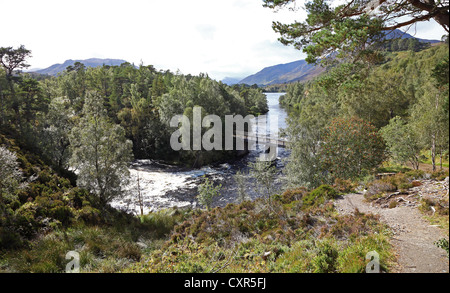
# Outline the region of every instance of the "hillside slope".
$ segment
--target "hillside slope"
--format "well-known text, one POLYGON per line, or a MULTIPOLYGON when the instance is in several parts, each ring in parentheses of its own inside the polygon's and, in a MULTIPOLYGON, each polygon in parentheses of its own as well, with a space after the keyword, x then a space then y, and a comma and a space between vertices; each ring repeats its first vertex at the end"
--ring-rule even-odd
POLYGON ((279 84, 284 83, 288 83, 298 81, 306 81, 311 79, 324 71, 322 67, 309 64, 304 60, 297 61, 285 64, 281 64, 265 68, 257 73, 245 78, 238 83, 253 85, 251 84, 266 85, 279 84))
POLYGON ((104 65, 115 66, 121 65, 122 63, 126 63, 127 61, 120 59, 107 59, 93 58, 89 58, 91 59, 81 60, 70 60, 72 59, 67 60, 62 64, 55 64, 47 68, 34 71, 35 73, 51 75, 56 75, 60 72, 64 71, 68 66, 72 66, 73 65, 77 62, 79 62, 83 64, 87 67, 96 67, 104 65))

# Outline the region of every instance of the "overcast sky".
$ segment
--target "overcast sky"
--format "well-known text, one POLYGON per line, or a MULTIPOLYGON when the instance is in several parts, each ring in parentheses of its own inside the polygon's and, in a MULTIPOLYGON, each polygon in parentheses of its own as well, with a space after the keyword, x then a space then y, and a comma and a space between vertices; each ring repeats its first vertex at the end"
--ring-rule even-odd
MULTIPOLYGON (((32 68, 45 68, 56 63, 62 63, 68 59, 108 58, 123 59, 136 64, 153 65, 158 69, 180 70, 184 74, 208 73, 211 77, 219 80, 225 77, 245 77, 269 66, 304 59, 304 54, 292 48, 281 45, 277 40, 278 36, 271 28, 272 21, 277 20, 288 23, 295 19, 302 20, 306 16, 302 10, 295 12, 281 11, 277 13, 270 9, 262 7, 262 0, 129 0, 125 1, 99 0, 56 1, 44 0, 0 0, 0 24, 2 29, 0 33, 0 47, 24 45, 32 51, 32 58, 28 61, 32 68)), ((416 37, 430 39, 440 39, 446 32, 432 20, 416 27, 416 37)), ((414 28, 409 33, 414 34, 414 28)))

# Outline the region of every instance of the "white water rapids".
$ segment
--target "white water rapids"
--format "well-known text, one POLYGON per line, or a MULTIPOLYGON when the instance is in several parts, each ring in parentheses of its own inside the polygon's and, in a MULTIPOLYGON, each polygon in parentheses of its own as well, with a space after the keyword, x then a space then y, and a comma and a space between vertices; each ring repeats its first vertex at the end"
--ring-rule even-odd
MULTIPOLYGON (((214 203, 216 205, 224 205, 235 201, 237 197, 237 185, 233 179, 233 175, 239 170, 246 171, 248 162, 255 161, 256 157, 263 151, 261 149, 252 151, 244 158, 229 163, 188 170, 177 167, 165 165, 155 161, 149 160, 139 160, 133 163, 130 169, 130 183, 126 188, 127 192, 123 198, 113 201, 111 205, 115 208, 129 212, 138 215, 140 214, 139 189, 142 198, 144 214, 166 208, 177 207, 186 207, 191 206, 195 208, 197 205, 196 197, 198 184, 202 182, 204 174, 218 184, 222 184, 221 195, 214 203), (138 187, 138 177, 139 179, 139 188, 138 187)), ((278 99, 283 94, 278 93, 274 94, 267 94, 269 110, 268 114, 268 120, 275 117, 278 125, 270 125, 268 131, 273 135, 277 135, 280 128, 286 127, 285 121, 288 114, 283 109, 279 107, 278 99)), ((278 152, 276 164, 279 170, 283 165, 280 159, 285 158, 289 155, 286 150, 278 148, 278 152)), ((251 198, 257 197, 249 181, 249 185, 246 191, 251 198)))

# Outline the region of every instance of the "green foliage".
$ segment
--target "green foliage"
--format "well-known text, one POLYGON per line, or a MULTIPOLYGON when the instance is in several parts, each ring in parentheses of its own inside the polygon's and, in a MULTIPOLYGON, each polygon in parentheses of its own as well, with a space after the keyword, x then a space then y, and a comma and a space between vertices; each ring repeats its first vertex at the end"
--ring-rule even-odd
POLYGON ((389 125, 388 125, 381 129, 381 133, 387 145, 389 151, 391 155, 396 162, 405 164, 408 160, 417 171, 419 168, 419 156, 421 151, 417 136, 412 130, 410 125, 406 124, 401 117, 395 117, 390 121, 389 125))
POLYGON ((246 175, 242 172, 240 170, 238 171, 237 171, 233 178, 235 181, 238 187, 238 199, 240 203, 244 202, 247 198, 247 195, 245 185, 246 182, 245 181, 246 175))
POLYGON ((393 258, 389 251, 390 246, 389 239, 384 235, 373 233, 355 240, 350 245, 340 252, 337 262, 338 262, 338 271, 345 273, 365 273, 367 264, 366 255, 373 250, 380 254, 380 269, 382 272, 386 272, 392 264, 393 258))
POLYGON ((17 160, 17 157, 14 152, 9 151, 7 148, 0 144, 0 167, 1 165, 0 172, 0 205, 3 201, 3 197, 7 195, 15 192, 18 187, 19 183, 21 180, 22 171, 19 168, 19 164, 17 160))
POLYGON ((208 178, 205 178, 204 182, 198 186, 198 194, 197 198, 198 198, 200 204, 207 208, 209 210, 211 209, 214 198, 216 198, 220 193, 221 185, 215 186, 214 187, 214 182, 209 180, 208 178))
POLYGON ((283 204, 289 204, 293 202, 297 202, 303 199, 308 193, 307 189, 304 187, 299 187, 301 188, 290 189, 286 190, 281 196, 275 197, 275 199, 283 204))
POLYGON ((122 187, 127 182, 129 174, 128 165, 132 161, 131 141, 127 140, 123 128, 118 125, 111 123, 107 117, 100 97, 95 93, 91 93, 87 96, 83 110, 83 117, 78 126, 73 128, 70 136, 70 140, 72 151, 72 156, 70 160, 70 164, 79 171, 77 182, 78 186, 82 187, 97 195, 103 204, 107 204, 113 199, 123 195, 122 187))
POLYGON ((256 190, 263 198, 269 199, 271 195, 275 192, 274 186, 274 182, 277 171, 276 167, 272 165, 272 161, 263 161, 258 159, 255 163, 250 162, 249 165, 250 171, 250 175, 255 181, 256 186, 256 190))
POLYGON ((229 272, 237 273, 294 272, 340 272, 354 270, 362 271, 365 267, 365 257, 366 249, 376 250, 383 255, 382 266, 384 272, 388 270, 389 261, 392 260, 391 249, 385 235, 385 226, 381 225, 375 216, 358 213, 339 218, 327 204, 319 205, 311 214, 305 214, 301 209, 302 205, 296 204, 307 192, 304 188, 284 192, 283 196, 274 196, 270 210, 264 200, 246 201, 239 205, 231 204, 223 208, 216 208, 210 211, 196 211, 182 223, 175 227, 170 240, 165 243, 163 247, 148 254, 140 262, 125 270, 126 272, 191 273, 229 272), (354 256, 347 259, 343 253, 354 256), (322 232, 318 238, 318 231, 322 232))
POLYGON ((418 39, 414 38, 396 38, 398 39, 394 39, 386 40, 380 44, 380 48, 381 47, 387 51, 391 52, 404 51, 408 51, 418 52, 422 50, 426 49, 430 47, 430 44, 425 42, 420 42, 418 39))
POLYGON ((338 178, 336 178, 334 184, 333 183, 333 188, 339 193, 344 194, 354 192, 357 186, 358 185, 350 180, 346 180, 338 178))
POLYGON ((325 203, 326 201, 335 199, 338 195, 338 192, 332 187, 328 185, 322 185, 317 188, 313 190, 307 195, 303 197, 302 202, 303 200, 303 205, 308 207, 320 205, 325 203))
MULTIPOLYGON (((197 76, 174 74, 169 71, 156 71, 153 66, 142 66, 138 67, 125 63, 120 66, 103 66, 95 68, 87 68, 80 63, 70 67, 56 77, 51 77, 37 81, 25 74, 18 74, 12 77, 5 60, 9 60, 8 54, 16 52, 11 48, 1 48, 6 50, 2 58, 6 65, 0 67, 0 124, 4 127, 21 133, 21 138, 61 171, 68 168, 68 161, 72 154, 68 134, 82 122, 83 106, 93 91, 98 94, 111 123, 118 124, 124 129, 126 138, 133 142, 132 150, 135 158, 142 159, 160 159, 172 162, 199 166, 235 157, 235 152, 225 151, 175 152, 170 147, 170 137, 174 130, 170 128, 168 123, 173 116, 183 114, 187 108, 197 105, 206 110, 204 114, 233 115, 261 114, 268 112, 267 99, 260 89, 251 87, 232 88, 214 80, 203 74, 197 76)), ((16 64, 17 69, 22 68, 28 55, 24 54, 21 63, 16 64)))
POLYGON ((169 209, 163 210, 157 212, 153 212, 148 214, 141 217, 141 222, 147 229, 152 230, 156 238, 162 238, 170 234, 175 226, 183 221, 187 214, 186 211, 181 211, 177 209, 169 209))
POLYGON ((73 229, 69 229, 66 231, 57 231, 47 234, 32 244, 32 249, 22 251, 11 256, 12 252, 7 254, 10 264, 10 269, 16 272, 27 273, 60 273, 64 272, 68 262, 65 258, 67 252, 74 250, 80 253, 80 268, 82 272, 112 272, 123 269, 131 263, 140 260, 142 255, 142 251, 139 246, 131 241, 130 234, 117 231, 113 228, 84 227, 73 229))
POLYGON ((304 97, 305 86, 303 83, 297 82, 295 83, 291 83, 287 85, 286 94, 280 97, 279 104, 285 107, 294 107, 294 106, 299 104, 304 97))
POLYGON ((431 175, 431 178, 436 179, 434 180, 442 181, 447 177, 449 177, 449 172, 448 170, 444 171, 446 170, 440 170, 435 172, 434 171, 431 175))
POLYGON ((319 251, 317 255, 313 258, 312 263, 314 267, 313 273, 335 273, 337 270, 337 259, 339 255, 337 248, 333 246, 334 245, 326 241, 320 243, 317 247, 319 251))
POLYGON ((445 250, 447 254, 447 257, 449 257, 449 243, 448 239, 443 238, 441 239, 440 240, 435 242, 435 244, 436 246, 445 250))
POLYGON ((323 114, 324 112, 328 114, 332 111, 328 108, 326 102, 322 103, 313 103, 304 105, 299 113, 295 111, 291 113, 288 119, 287 137, 289 142, 288 147, 291 151, 285 170, 287 177, 289 187, 304 186, 311 188, 315 188, 324 183, 329 183, 328 175, 323 171, 321 162, 322 158, 319 154, 319 146, 322 139, 323 129, 328 122, 329 116, 323 114))
POLYGON ((385 157, 385 147, 384 142, 374 126, 358 118, 344 119, 339 118, 332 121, 330 125, 326 128, 322 146, 320 153, 324 164, 324 169, 331 173, 332 178, 351 179, 355 179, 359 177, 366 171, 371 171, 380 165, 383 161, 385 157))
MULTIPOLYGON (((374 125, 377 130, 388 125, 390 120, 398 116, 396 123, 390 126, 398 139, 386 134, 386 140, 390 140, 392 148, 397 145, 399 150, 414 149, 407 153, 430 146, 432 130, 430 123, 438 117, 445 117, 441 114, 432 114, 427 107, 431 107, 432 100, 422 107, 416 108, 418 104, 422 104, 425 96, 431 95, 426 93, 430 90, 429 79, 435 64, 448 54, 448 47, 440 45, 417 53, 400 52, 391 55, 389 61, 378 66, 370 67, 363 63, 343 64, 332 68, 326 73, 309 83, 291 85, 284 99, 290 112, 286 133, 290 143, 288 147, 292 151, 285 169, 289 184, 293 186, 301 185, 313 188, 325 183, 330 185, 334 180, 333 175, 324 171, 323 164, 325 157, 319 155, 319 145, 324 141, 324 137, 334 119, 346 119, 346 117, 357 117, 374 125), (404 130, 411 134, 410 140, 399 144, 399 140, 405 140, 409 137, 400 135, 404 130), (424 117, 421 113, 426 110, 431 116, 424 117), (412 112, 414 117, 410 118, 412 112)), ((445 133, 441 127, 442 131, 438 134, 439 148, 445 151, 445 133)), ((365 176, 364 172, 360 176, 365 176)))
MULTIPOLYGON (((311 63, 328 56, 335 58, 359 59, 368 62, 374 62, 378 60, 377 50, 385 35, 384 31, 388 32, 398 28, 405 27, 417 22, 434 18, 447 32, 449 27, 448 20, 448 12, 445 8, 445 3, 436 2, 426 7, 421 3, 402 1, 393 4, 382 2, 375 5, 368 0, 364 1, 356 1, 335 2, 320 0, 310 0, 303 5, 306 15, 305 21, 286 24, 279 22, 273 22, 273 29, 281 35, 280 42, 286 45, 291 45, 298 49, 302 49, 308 56, 306 60, 311 63), (431 12, 439 9, 444 9, 438 13, 431 12), (407 20, 402 20, 405 16, 409 16, 407 20)), ((264 6, 274 9, 286 6, 293 9, 297 8, 295 0, 264 0, 264 6)), ((416 49, 416 44, 407 42, 411 50, 416 49)))
MULTIPOLYGON (((357 117, 375 126, 374 132, 385 126, 385 140, 392 156, 398 161, 413 161, 417 165, 420 151, 424 148, 431 149, 434 140, 436 157, 441 151, 444 158, 448 144, 448 121, 446 112, 442 110, 446 103, 446 87, 438 85, 437 79, 433 76, 433 72, 442 72, 442 81, 446 78, 444 66, 439 67, 438 64, 444 64, 448 54, 448 46, 440 45, 418 52, 400 52, 387 56, 388 61, 380 65, 371 67, 363 63, 343 64, 333 67, 326 73, 309 83, 302 85, 292 85, 288 93, 284 98, 290 112, 286 133, 290 143, 288 147, 292 151, 285 169, 288 181, 291 186, 301 185, 313 188, 325 183, 332 184, 335 178, 351 176, 366 176, 370 170, 349 172, 347 168, 357 167, 358 163, 347 166, 335 162, 335 166, 348 175, 326 173, 324 162, 327 156, 320 156, 319 147, 325 140, 325 136, 330 130, 330 125, 334 119, 348 119, 345 117, 357 117), (302 86, 304 89, 295 93, 302 86)), ((336 132, 336 142, 345 137, 336 132)), ((371 138, 362 133, 360 137, 362 141, 371 138)), ((356 143, 359 139, 353 140, 351 135, 347 139, 352 143, 356 143)), ((338 141, 334 146, 338 149, 342 144, 338 141)), ((339 157, 336 151, 329 155, 339 157)), ((349 134, 345 128, 342 133, 349 134)), ((352 152, 351 147, 347 151, 352 152)))

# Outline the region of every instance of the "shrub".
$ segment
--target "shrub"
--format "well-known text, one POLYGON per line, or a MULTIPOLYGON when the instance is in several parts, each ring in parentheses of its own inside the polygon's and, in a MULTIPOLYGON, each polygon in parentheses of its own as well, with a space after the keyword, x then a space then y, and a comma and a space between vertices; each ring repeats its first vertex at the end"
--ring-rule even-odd
POLYGON ((207 178, 206 178, 204 182, 198 187, 198 193, 199 193, 197 197, 199 201, 199 203, 206 207, 209 211, 211 208, 211 206, 214 198, 218 196, 220 191, 221 185, 214 187, 214 183, 207 178))
POLYGON ((59 206, 50 210, 50 212, 53 218, 59 220, 62 224, 66 225, 70 224, 72 219, 74 215, 71 208, 66 206, 59 206))
POLYGON ((68 198, 72 201, 74 209, 80 209, 84 206, 90 204, 89 199, 89 194, 87 190, 81 189, 77 187, 75 187, 70 190, 68 194, 68 198))
POLYGON ((320 242, 318 246, 319 253, 313 258, 312 262, 314 266, 314 273, 333 273, 337 271, 337 261, 339 254, 337 249, 328 241, 320 242))
POLYGON ((346 180, 338 178, 336 178, 333 186, 338 192, 343 193, 347 193, 354 192, 356 187, 357 187, 355 183, 354 183, 350 180, 346 180))
POLYGON ((20 234, 30 239, 36 232, 38 226, 38 222, 35 217, 36 213, 37 205, 31 202, 28 202, 20 207, 15 213, 15 225, 17 225, 18 230, 20 234))
POLYGON ((379 233, 383 227, 379 226, 379 216, 371 214, 364 214, 355 209, 355 214, 339 216, 336 219, 336 223, 331 227, 327 233, 322 233, 322 236, 330 236, 337 237, 340 239, 349 239, 357 237, 361 235, 367 235, 375 232, 379 233))
POLYGON ((411 179, 416 180, 421 179, 425 176, 425 172, 421 170, 413 170, 405 172, 406 176, 411 179))
POLYGON ((411 183, 401 183, 400 185, 399 183, 398 189, 402 191, 409 189, 415 186, 411 183))
POLYGON ((440 170, 440 171, 433 172, 431 175, 431 178, 436 180, 438 181, 442 181, 447 177, 449 176, 449 171, 440 170))
POLYGON ((381 180, 388 183, 393 185, 395 188, 395 190, 400 189, 402 189, 402 186, 408 186, 405 184, 410 184, 409 179, 407 175, 403 173, 397 173, 396 175, 392 176, 388 176, 382 179, 381 180))
POLYGON ((385 144, 381 136, 375 127, 370 123, 358 118, 353 118, 349 119, 343 118, 335 118, 325 130, 320 156, 323 160, 323 165, 324 169, 330 172, 334 178, 351 179, 360 178, 365 171, 371 171, 382 163, 385 158, 385 144))
POLYGON ((396 188, 392 183, 386 182, 382 180, 376 180, 373 182, 369 183, 366 193, 364 195, 365 198, 369 200, 373 200, 375 199, 383 196, 385 192, 395 191, 397 189, 396 188))
POLYGON ((338 196, 338 192, 332 187, 328 185, 322 185, 317 188, 313 190, 307 195, 303 198, 303 205, 308 206, 316 206, 325 203, 325 201, 334 199, 338 196))
POLYGON ((22 238, 20 236, 17 232, 11 230, 6 227, 1 227, 0 225, 0 250, 5 249, 12 249, 21 247, 23 244, 22 238))
POLYGON ((141 249, 135 244, 134 243, 124 242, 117 250, 117 256, 120 258, 125 258, 130 259, 136 261, 140 261, 142 253, 141 249))
POLYGON ((425 213, 430 211, 432 207, 436 206, 436 203, 432 200, 428 198, 422 198, 421 205, 419 207, 420 210, 425 213))
POLYGON ((411 183, 413 187, 417 187, 422 186, 422 183, 419 181, 414 181, 411 183))
POLYGON ((389 203, 389 208, 392 209, 397 207, 398 203, 398 202, 394 200, 389 203))
POLYGON ((305 187, 302 187, 294 189, 289 189, 285 191, 282 195, 277 197, 277 200, 281 202, 283 204, 289 204, 295 201, 299 201, 300 200, 305 196, 306 196, 308 192, 306 188, 305 187))
POLYGON ((101 212, 97 209, 94 208, 90 206, 84 206, 83 208, 78 211, 77 212, 77 219, 81 219, 84 223, 94 225, 99 224, 101 221, 101 212))
POLYGON ((141 223, 150 230, 154 231, 157 237, 161 237, 169 234, 177 224, 183 220, 184 216, 181 212, 176 209, 166 209, 168 210, 163 210, 156 212, 150 213, 141 217, 141 223))
POLYGON ((439 241, 435 242, 435 244, 436 246, 445 250, 447 254, 447 257, 449 257, 449 240, 444 238, 440 239, 439 241))
POLYGON ((381 272, 388 272, 389 265, 394 260, 394 256, 391 251, 391 245, 388 237, 382 234, 372 234, 362 237, 351 243, 339 253, 338 262, 338 266, 339 272, 346 273, 365 273, 367 264, 366 256, 368 252, 375 251, 379 253, 380 266, 381 272))
MULTIPOLYGON (((430 198, 427 198, 423 197, 421 201, 421 206, 420 204, 419 208, 422 212, 426 213, 430 212, 433 208, 435 213, 438 215, 444 216, 448 216, 449 212, 448 204, 448 200, 447 202, 443 200, 434 200, 430 198)), ((448 223, 448 218, 447 221, 448 223)))

